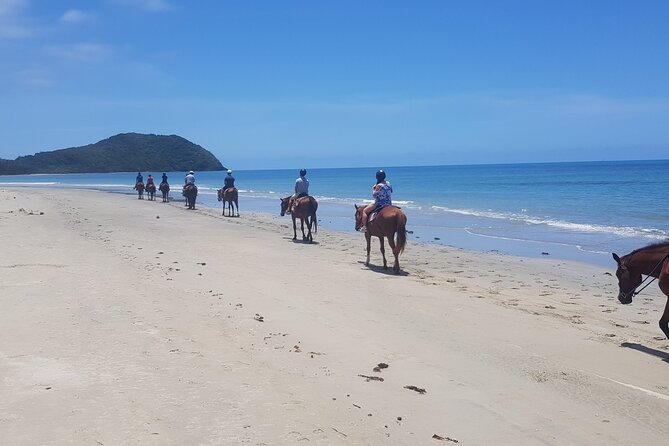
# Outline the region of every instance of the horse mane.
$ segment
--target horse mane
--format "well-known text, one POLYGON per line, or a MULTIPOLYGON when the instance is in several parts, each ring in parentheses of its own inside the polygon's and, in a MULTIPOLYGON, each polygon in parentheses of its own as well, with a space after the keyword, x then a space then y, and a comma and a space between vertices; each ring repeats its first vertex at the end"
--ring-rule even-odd
POLYGON ((631 253, 627 255, 630 256, 638 252, 642 251, 659 249, 664 248, 668 248, 669 250, 669 240, 666 240, 662 242, 653 243, 641 248, 635 250, 631 252, 631 253))

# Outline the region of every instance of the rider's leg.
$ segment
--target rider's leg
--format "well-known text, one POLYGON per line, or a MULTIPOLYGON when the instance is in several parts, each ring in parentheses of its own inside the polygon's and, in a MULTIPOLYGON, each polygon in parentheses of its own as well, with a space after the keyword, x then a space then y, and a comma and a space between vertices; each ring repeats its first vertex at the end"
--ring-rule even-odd
POLYGON ((373 203, 364 207, 362 213, 362 218, 361 225, 362 229, 366 229, 367 222, 368 220, 368 214, 373 211, 375 207, 375 203, 373 203))

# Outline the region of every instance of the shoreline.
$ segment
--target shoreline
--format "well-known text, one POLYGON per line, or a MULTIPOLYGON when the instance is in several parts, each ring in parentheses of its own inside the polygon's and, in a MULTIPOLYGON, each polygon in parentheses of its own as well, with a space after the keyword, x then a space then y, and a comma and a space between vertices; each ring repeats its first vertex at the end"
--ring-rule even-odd
MULTIPOLYGON (((537 205, 535 195, 531 204, 520 196, 509 201, 487 207, 482 201, 487 193, 475 189, 477 182, 464 182, 475 198, 471 210, 458 188, 445 189, 441 194, 428 193, 424 199, 419 199, 423 190, 431 191, 429 184, 414 181, 420 172, 431 169, 431 175, 442 174, 447 167, 434 166, 421 168, 397 168, 396 175, 404 186, 399 191, 397 204, 403 207, 409 219, 410 241, 458 247, 483 252, 495 251, 516 256, 537 258, 548 257, 578 261, 608 268, 616 267, 609 253, 614 252, 623 254, 663 239, 660 235, 666 233, 661 224, 654 224, 645 217, 635 220, 605 217, 610 210, 604 210, 595 217, 589 219, 578 212, 554 210, 542 211, 537 205)), ((364 198, 352 199, 368 189, 361 176, 345 169, 318 169, 320 189, 313 192, 320 203, 319 218, 323 226, 349 233, 353 232, 351 209, 354 202, 359 204, 370 201, 364 198), (336 186, 342 182, 347 186, 342 189, 336 186)), ((244 180, 240 198, 243 210, 263 211, 273 214, 278 211, 275 201, 291 183, 289 171, 245 171, 240 174, 244 180)), ((43 176, 58 182, 62 188, 85 187, 127 194, 132 193, 132 185, 122 185, 129 175, 122 173, 107 174, 78 174, 43 176)), ((201 185, 200 202, 215 208, 220 207, 216 200, 215 192, 222 180, 222 172, 204 172, 197 178, 201 185)), ((449 185, 461 184, 472 173, 466 168, 451 167, 456 176, 449 185)), ((17 181, 25 181, 36 187, 34 176, 25 176, 17 181)), ((632 215, 644 215, 642 203, 633 202, 641 208, 632 215)), ((583 192, 586 203, 594 198, 583 192)), ((172 179, 179 178, 179 173, 168 173, 172 179)), ((173 197, 179 198, 179 190, 172 190, 173 197)), ((364 169, 352 169, 361 174, 364 169)), ((552 181, 543 177, 541 181, 552 181)))
POLYGON ((372 243, 371 267, 364 267, 364 237, 320 228, 311 245, 293 241, 290 219, 243 211, 240 218, 223 217, 210 207, 188 212, 181 203, 147 205, 134 197, 99 192, 0 188, 0 238, 5 252, 1 259, 0 342, 0 437, 13 444, 293 444, 310 441, 332 444, 438 444, 448 437, 464 444, 663 444, 669 431, 663 421, 669 413, 669 390, 665 384, 668 343, 656 325, 666 298, 651 286, 628 307, 618 304, 616 280, 607 269, 552 258, 534 259, 412 243, 400 258, 402 274, 381 270, 378 243, 372 243))

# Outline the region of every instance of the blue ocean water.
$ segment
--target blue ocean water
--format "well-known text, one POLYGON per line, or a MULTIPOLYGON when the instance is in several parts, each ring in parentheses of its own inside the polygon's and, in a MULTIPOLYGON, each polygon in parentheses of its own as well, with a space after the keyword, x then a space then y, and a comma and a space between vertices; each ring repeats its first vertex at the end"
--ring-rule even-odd
MULTIPOLYGON (((497 251, 504 254, 571 259, 602 265, 611 265, 611 252, 626 253, 641 246, 669 238, 669 208, 663 200, 664 192, 669 190, 669 160, 654 161, 585 162, 563 163, 404 167, 383 166, 394 189, 393 201, 407 212, 411 240, 415 242, 436 243, 480 251, 497 251)), ((371 189, 377 168, 331 168, 309 169, 310 191, 319 201, 319 223, 331 229, 354 232, 353 204, 371 202, 371 189)), ((279 197, 290 195, 299 169, 289 170, 238 170, 234 172, 240 195, 240 211, 279 213, 279 197)), ((136 172, 104 174, 0 176, 0 186, 87 188, 131 195, 136 172)), ((198 202, 203 206, 220 207, 215 193, 223 184, 224 172, 196 172, 196 182, 199 188, 198 202)), ((186 172, 168 172, 174 198, 181 200, 180 189, 186 172)), ((145 176, 150 173, 159 180, 162 172, 142 172, 145 176)))

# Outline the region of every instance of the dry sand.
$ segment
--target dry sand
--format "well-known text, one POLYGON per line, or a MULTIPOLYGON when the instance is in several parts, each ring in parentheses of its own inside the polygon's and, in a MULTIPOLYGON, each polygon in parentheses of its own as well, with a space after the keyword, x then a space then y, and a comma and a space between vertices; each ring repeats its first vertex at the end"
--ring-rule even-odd
POLYGON ((4 445, 288 445, 319 444, 364 445, 666 445, 669 440, 669 344, 656 325, 665 299, 653 284, 628 307, 618 304, 613 260, 611 270, 546 258, 526 259, 411 243, 401 258, 402 275, 382 270, 378 242, 373 244, 372 265, 365 267, 364 236, 319 230, 312 245, 293 242, 289 218, 241 212, 241 218, 220 217, 220 209, 185 210, 183 203, 142 202, 134 197, 87 191, 0 189, 0 443, 4 445))

